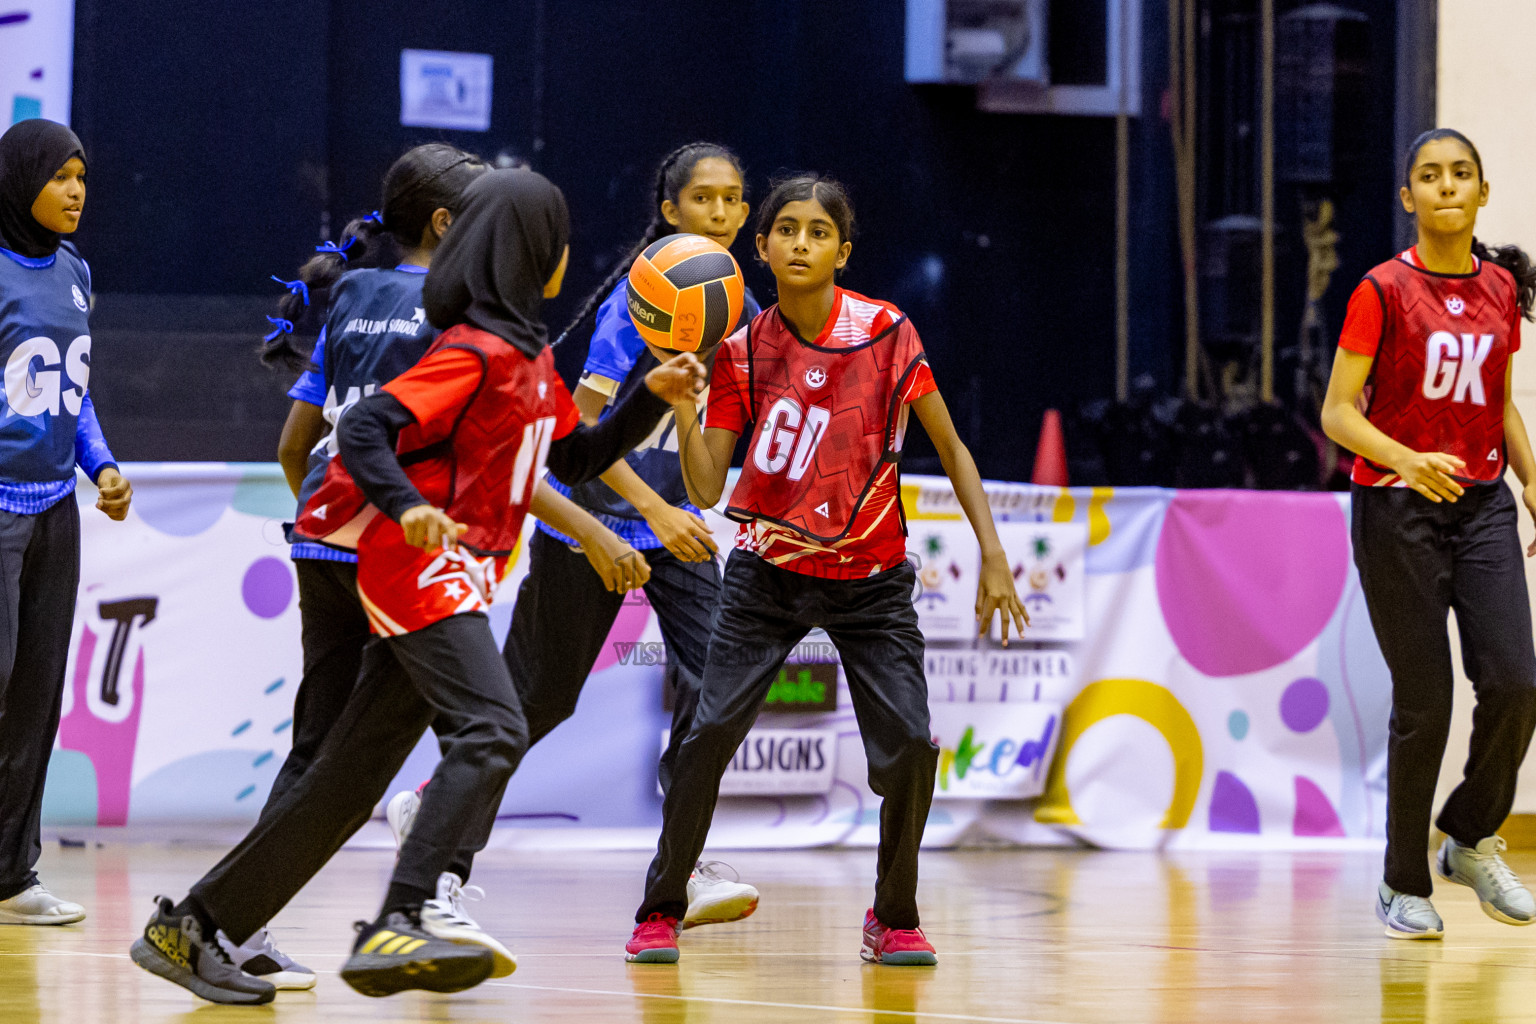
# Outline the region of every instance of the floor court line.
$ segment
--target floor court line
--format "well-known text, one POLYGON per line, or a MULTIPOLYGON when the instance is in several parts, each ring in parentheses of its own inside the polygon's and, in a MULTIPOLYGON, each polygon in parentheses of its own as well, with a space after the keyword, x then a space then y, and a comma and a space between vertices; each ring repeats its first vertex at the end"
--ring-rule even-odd
MULTIPOLYGON (((887 1009, 867 1007, 763 1001, 716 997, 676 995, 627 991, 534 985, 512 982, 485 982, 482 987, 512 988, 573 994, 592 995, 751 1007, 874 1015, 885 1017, 902 1017, 920 1021, 926 1019, 971 1022, 975 1024, 1076 1024, 1074 1022, 1055 1019, 999 1017, 887 1009)), ((887 967, 884 970, 912 970, 915 968, 887 967)), ((1123 1020, 1120 1024, 1135 1024, 1123 1020)))

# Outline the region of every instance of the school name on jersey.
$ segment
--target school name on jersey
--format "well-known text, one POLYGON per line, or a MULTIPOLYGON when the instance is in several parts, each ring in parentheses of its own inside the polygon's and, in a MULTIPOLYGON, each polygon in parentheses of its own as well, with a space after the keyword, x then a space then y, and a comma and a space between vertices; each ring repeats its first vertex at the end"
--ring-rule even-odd
POLYGON ((363 318, 355 318, 349 321, 342 332, 369 335, 389 333, 411 335, 417 334, 425 324, 425 313, 423 308, 417 307, 411 319, 395 318, 375 320, 363 318))

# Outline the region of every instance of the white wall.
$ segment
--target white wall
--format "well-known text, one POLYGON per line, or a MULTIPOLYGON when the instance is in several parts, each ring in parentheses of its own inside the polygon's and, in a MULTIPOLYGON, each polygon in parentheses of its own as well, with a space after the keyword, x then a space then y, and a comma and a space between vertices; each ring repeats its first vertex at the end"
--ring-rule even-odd
MULTIPOLYGON (((1525 98, 1536 94, 1536 57, 1531 40, 1536 39, 1536 3, 1531 0, 1439 0, 1438 124, 1462 131, 1477 145, 1491 186, 1489 206, 1479 215, 1478 237, 1492 244, 1516 243, 1536 252, 1536 129, 1526 116, 1525 98)), ((1457 713, 1441 777, 1441 800, 1459 779, 1470 733, 1471 687, 1460 671, 1458 651, 1457 713)), ((1536 324, 1525 324, 1524 347, 1514 363, 1514 398, 1531 429, 1536 432, 1536 324)), ((1536 758, 1527 758, 1515 811, 1536 814, 1536 758)), ((1535 532, 1528 516, 1521 512, 1522 544, 1529 544, 1535 532)), ((1527 576, 1536 595, 1536 562, 1527 561, 1527 576)), ((1509 480, 1519 494, 1519 483, 1511 472, 1509 480)))

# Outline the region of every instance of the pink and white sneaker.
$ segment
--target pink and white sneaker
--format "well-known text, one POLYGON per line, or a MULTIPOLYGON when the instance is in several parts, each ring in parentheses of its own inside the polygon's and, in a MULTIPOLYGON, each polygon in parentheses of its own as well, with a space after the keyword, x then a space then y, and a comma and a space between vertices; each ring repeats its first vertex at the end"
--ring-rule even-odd
POLYGON ((862 959, 869 962, 897 966, 936 966, 937 960, 935 949, 926 939, 921 929, 890 929, 878 920, 872 910, 867 911, 863 929, 862 959))
POLYGON ((678 920, 672 917, 665 917, 659 913, 652 913, 645 922, 637 924, 629 941, 626 945, 626 961, 636 963, 677 963, 680 955, 677 944, 678 920))

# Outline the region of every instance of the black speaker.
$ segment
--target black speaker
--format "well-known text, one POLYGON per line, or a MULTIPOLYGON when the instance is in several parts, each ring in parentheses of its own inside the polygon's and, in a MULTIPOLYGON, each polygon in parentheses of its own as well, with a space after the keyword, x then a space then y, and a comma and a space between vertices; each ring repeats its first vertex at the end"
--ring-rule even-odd
POLYGON ((1366 150, 1367 133, 1362 129, 1369 114, 1370 66, 1370 20, 1365 14, 1333 4, 1316 3, 1303 6, 1276 19, 1275 156, 1277 176, 1284 181, 1306 184, 1348 184, 1361 174, 1370 154, 1366 150))

